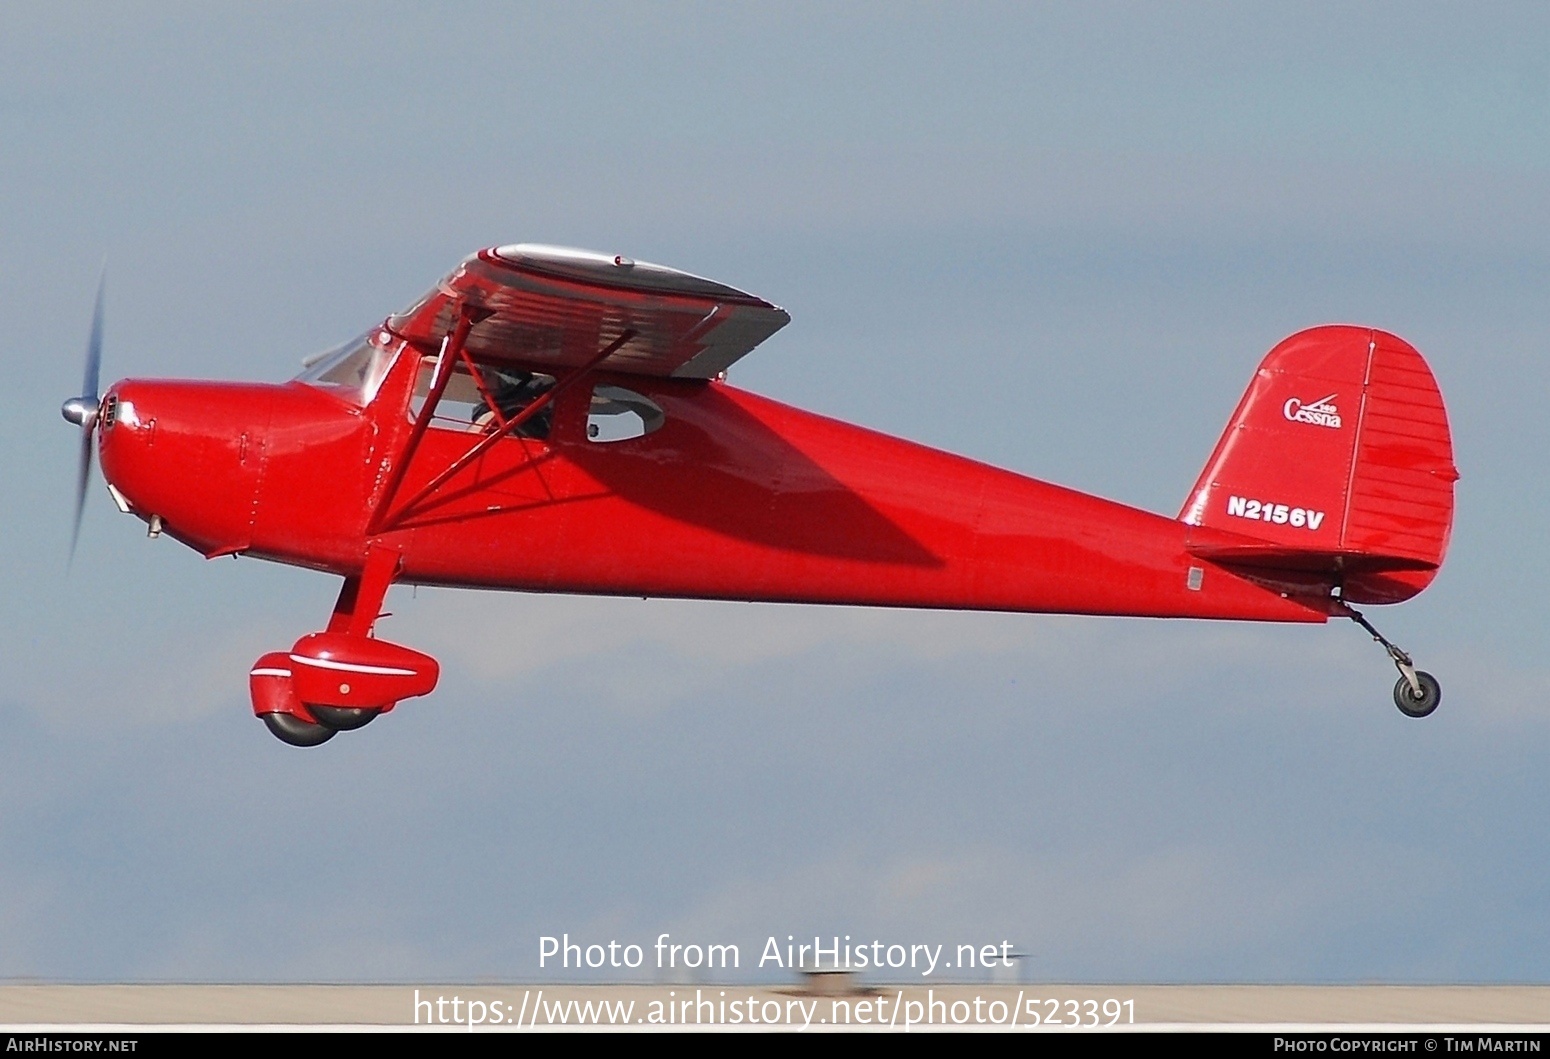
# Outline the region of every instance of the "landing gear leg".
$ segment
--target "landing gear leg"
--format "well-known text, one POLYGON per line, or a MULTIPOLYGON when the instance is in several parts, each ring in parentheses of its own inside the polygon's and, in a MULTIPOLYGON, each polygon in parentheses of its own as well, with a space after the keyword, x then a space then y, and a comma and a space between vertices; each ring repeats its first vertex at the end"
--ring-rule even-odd
POLYGON ((327 628, 328 632, 341 632, 366 637, 380 616, 379 611, 401 562, 398 551, 374 545, 368 551, 363 573, 359 576, 347 577, 342 586, 327 628))
MULTIPOLYGON (((277 738, 291 745, 303 747, 318 746, 340 732, 361 728, 395 704, 390 702, 378 706, 328 705, 302 702, 294 684, 295 666, 308 660, 293 653, 311 637, 305 637, 292 652, 272 652, 262 657, 250 672, 250 690, 255 712, 277 738)), ((399 569, 399 552, 378 546, 369 548, 362 574, 345 578, 326 632, 366 642, 378 617, 387 591, 399 569)))
POLYGON ((1416 669, 1410 655, 1386 638, 1359 612, 1347 605, 1342 604, 1339 614, 1350 618, 1366 630, 1375 640, 1383 646, 1400 673, 1400 677, 1395 685, 1393 695, 1396 706, 1408 717, 1424 717, 1432 713, 1441 702, 1440 684, 1431 674, 1416 669))

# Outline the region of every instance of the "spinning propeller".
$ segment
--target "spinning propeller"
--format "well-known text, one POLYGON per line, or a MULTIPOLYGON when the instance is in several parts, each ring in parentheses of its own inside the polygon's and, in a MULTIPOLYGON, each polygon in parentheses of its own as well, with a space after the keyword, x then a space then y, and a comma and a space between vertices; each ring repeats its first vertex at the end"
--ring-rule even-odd
POLYGON ((97 292, 89 341, 86 353, 84 379, 81 395, 65 401, 61 409, 64 418, 81 428, 82 433, 77 478, 76 499, 70 551, 72 563, 82 522, 87 485, 91 470, 94 430, 99 416, 100 398, 98 391, 102 341, 105 270, 104 265, 97 292))

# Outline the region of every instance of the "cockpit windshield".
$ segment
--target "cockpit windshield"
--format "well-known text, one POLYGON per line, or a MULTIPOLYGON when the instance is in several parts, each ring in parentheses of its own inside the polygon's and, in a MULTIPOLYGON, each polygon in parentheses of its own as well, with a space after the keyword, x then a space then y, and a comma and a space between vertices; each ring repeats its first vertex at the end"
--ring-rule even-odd
POLYGON ((383 331, 373 329, 347 342, 307 358, 303 363, 304 369, 295 380, 323 388, 356 405, 364 406, 371 401, 391 365, 396 345, 383 331))

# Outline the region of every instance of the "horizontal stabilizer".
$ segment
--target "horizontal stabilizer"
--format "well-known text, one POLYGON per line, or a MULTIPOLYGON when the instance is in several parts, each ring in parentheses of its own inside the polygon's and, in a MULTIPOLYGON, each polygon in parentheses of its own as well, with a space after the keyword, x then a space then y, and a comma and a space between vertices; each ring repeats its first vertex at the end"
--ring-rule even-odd
POLYGON ((1257 542, 1239 545, 1191 544, 1187 550, 1192 554, 1222 565, 1279 570, 1291 570, 1329 574, 1382 572, 1404 570, 1432 570, 1435 566, 1418 559, 1395 556, 1371 555, 1355 551, 1324 551, 1292 548, 1268 542, 1257 542))

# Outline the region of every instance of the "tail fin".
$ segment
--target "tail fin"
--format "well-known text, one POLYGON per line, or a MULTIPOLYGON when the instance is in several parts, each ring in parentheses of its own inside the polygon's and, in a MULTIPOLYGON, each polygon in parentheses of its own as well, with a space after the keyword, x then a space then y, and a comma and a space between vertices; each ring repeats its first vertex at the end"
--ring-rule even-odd
POLYGON ((1187 524, 1231 532, 1246 538, 1240 544, 1202 543, 1198 553, 1226 566, 1326 573, 1350 603, 1388 603, 1410 598, 1428 585, 1443 561, 1451 528, 1456 471, 1446 413, 1438 386, 1422 356, 1404 340, 1383 331, 1351 326, 1323 326, 1300 332, 1279 343, 1264 359, 1179 516, 1187 524))

